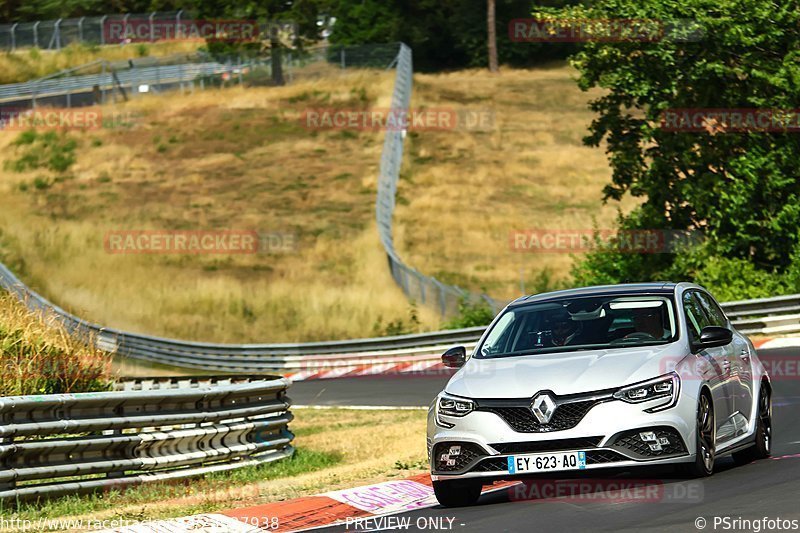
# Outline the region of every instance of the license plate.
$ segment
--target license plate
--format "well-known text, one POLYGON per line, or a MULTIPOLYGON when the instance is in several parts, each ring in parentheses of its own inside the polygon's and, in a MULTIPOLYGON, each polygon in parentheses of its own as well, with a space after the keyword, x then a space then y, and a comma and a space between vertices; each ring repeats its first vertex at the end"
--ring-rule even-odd
POLYGON ((508 456, 508 470, 509 474, 574 470, 581 470, 586 468, 586 452, 568 452, 566 453, 559 452, 555 453, 548 453, 508 456))

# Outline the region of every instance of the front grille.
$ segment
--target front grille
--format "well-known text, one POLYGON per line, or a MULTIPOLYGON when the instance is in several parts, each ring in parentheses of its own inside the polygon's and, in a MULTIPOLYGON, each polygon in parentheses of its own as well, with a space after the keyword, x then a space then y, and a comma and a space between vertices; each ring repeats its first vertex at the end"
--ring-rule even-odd
POLYGON ((473 472, 508 472, 508 461, 506 457, 494 457, 480 461, 475 467, 470 470, 473 472))
POLYGON ((527 442, 502 443, 490 444, 491 447, 504 454, 532 453, 571 450, 580 450, 586 448, 596 448, 601 441, 603 437, 588 437, 584 438, 560 439, 536 442, 537 441, 527 442))
POLYGON ((436 444, 433 450, 433 458, 434 470, 440 472, 457 472, 466 468, 479 458, 487 454, 477 445, 466 442, 444 442, 436 444))
POLYGON ((617 452, 609 450, 592 450, 586 452, 586 465, 618 462, 627 460, 627 458, 617 452))
POLYGON ((680 435, 675 429, 667 427, 659 427, 655 428, 647 428, 624 432, 612 441, 611 447, 626 451, 627 453, 635 458, 656 458, 667 457, 686 454, 687 452, 685 445, 680 435), (658 440, 665 439, 670 443, 666 444, 660 444, 654 447, 659 449, 654 449, 650 442, 643 441, 639 433, 653 432, 658 440))
POLYGON ((491 412, 499 416, 516 432, 529 433, 559 431, 574 428, 584 417, 588 411, 603 400, 592 399, 561 404, 555 410, 551 419, 548 423, 540 423, 531 412, 529 405, 519 406, 495 406, 478 404, 475 410, 491 412))

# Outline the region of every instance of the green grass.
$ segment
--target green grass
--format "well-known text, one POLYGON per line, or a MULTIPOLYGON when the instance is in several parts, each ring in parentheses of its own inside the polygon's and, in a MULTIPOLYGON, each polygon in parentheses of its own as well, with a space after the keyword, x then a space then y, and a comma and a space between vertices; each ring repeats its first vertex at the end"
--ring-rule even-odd
MULTIPOLYGON (((78 516, 111 510, 122 504, 128 506, 163 501, 191 494, 223 489, 229 486, 255 483, 282 478, 286 478, 331 467, 342 461, 341 455, 337 453, 298 449, 291 458, 223 473, 210 474, 200 479, 183 480, 171 483, 156 483, 138 486, 123 491, 114 490, 86 495, 73 495, 40 503, 23 502, 12 508, 0 506, 0 511, 7 519, 34 520, 41 516, 52 517, 78 516)), ((220 503, 212 501, 204 501, 195 505, 185 506, 179 508, 167 507, 156 513, 148 512, 147 519, 152 519, 170 516, 217 511, 221 507, 220 503)), ((146 518, 134 512, 122 512, 113 517, 119 519, 135 520, 146 518)))

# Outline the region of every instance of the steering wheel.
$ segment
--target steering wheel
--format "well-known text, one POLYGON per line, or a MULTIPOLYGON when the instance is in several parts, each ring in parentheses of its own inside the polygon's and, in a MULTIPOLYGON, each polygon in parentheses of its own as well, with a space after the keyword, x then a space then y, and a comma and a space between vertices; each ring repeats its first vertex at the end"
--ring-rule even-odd
POLYGON ((628 340, 657 340, 655 336, 645 332, 636 332, 628 334, 621 339, 628 340))

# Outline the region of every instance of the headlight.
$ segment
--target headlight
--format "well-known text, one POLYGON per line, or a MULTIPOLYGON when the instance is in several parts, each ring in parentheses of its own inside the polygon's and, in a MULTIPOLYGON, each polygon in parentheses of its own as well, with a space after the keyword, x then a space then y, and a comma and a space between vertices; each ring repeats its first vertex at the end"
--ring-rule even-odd
POLYGON ((680 378, 675 372, 650 380, 621 388, 614 394, 614 398, 630 403, 641 403, 661 398, 666 401, 656 406, 647 409, 648 412, 660 411, 674 406, 677 402, 680 389, 680 378))
POLYGON ((453 425, 442 421, 440 415, 455 417, 462 417, 471 412, 474 408, 474 404, 471 400, 442 394, 438 399, 436 405, 436 420, 439 425, 446 428, 453 427, 453 425))

